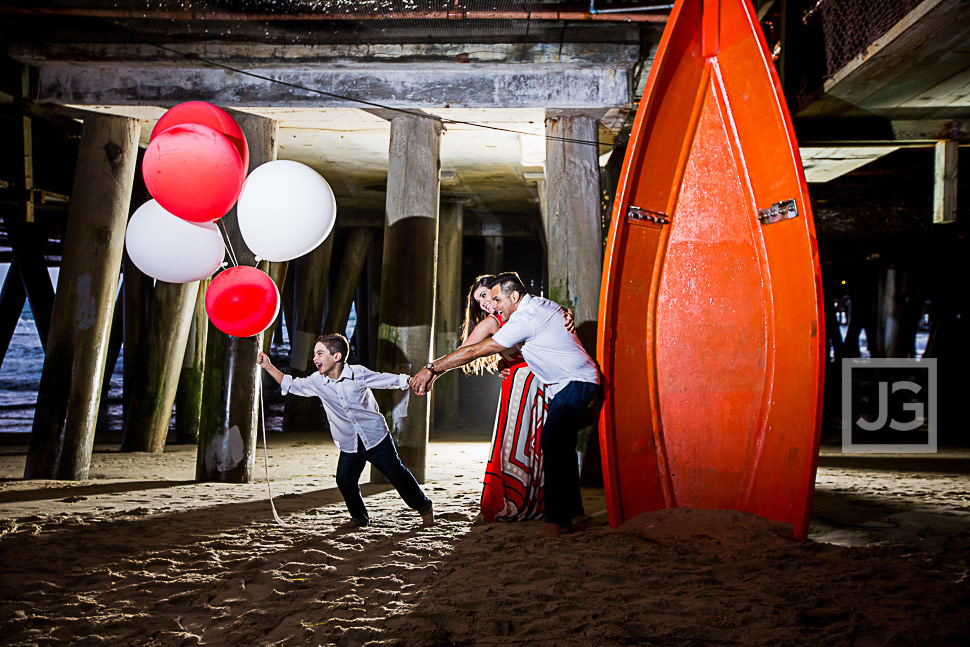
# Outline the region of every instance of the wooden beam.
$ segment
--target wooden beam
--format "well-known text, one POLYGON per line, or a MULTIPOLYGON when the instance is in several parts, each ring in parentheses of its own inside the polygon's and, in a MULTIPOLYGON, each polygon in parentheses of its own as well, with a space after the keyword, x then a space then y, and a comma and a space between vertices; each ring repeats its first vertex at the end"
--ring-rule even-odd
POLYGON ((933 223, 948 223, 955 222, 957 218, 957 189, 958 167, 958 144, 954 141, 941 141, 936 144, 935 157, 933 216, 933 223))
POLYGON ((104 105, 118 106, 169 105, 191 100, 206 100, 223 106, 336 107, 360 108, 373 103, 399 108, 535 108, 544 107, 593 109, 629 106, 632 101, 629 79, 630 63, 587 67, 579 65, 541 66, 495 63, 485 66, 454 65, 354 64, 343 67, 312 64, 278 66, 251 72, 225 70, 192 60, 163 66, 144 64, 135 65, 121 62, 52 62, 40 68, 38 98, 42 102, 89 106, 104 105), (292 86, 293 79, 299 79, 299 87, 292 86))
MULTIPOLYGON (((34 204, 31 195, 34 185, 32 129, 31 117, 24 115, 21 117, 22 125, 21 150, 23 157, 23 169, 24 207, 25 221, 29 223, 33 222, 35 217, 34 204)), ((30 80, 30 67, 22 64, 21 69, 20 106, 29 101, 31 95, 30 80)))
POLYGON ((941 140, 952 140, 964 143, 970 143, 970 118, 945 119, 893 120, 876 117, 849 117, 847 118, 796 118, 794 124, 797 138, 800 146, 823 147, 856 145, 861 146, 870 146, 876 143, 934 145, 941 140))

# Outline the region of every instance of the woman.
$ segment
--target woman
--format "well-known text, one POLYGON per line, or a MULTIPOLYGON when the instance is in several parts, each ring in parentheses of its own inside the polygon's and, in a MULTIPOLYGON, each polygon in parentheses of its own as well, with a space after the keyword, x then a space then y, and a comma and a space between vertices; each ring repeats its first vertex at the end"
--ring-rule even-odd
MULTIPOLYGON (((501 364, 502 387, 485 477, 480 514, 485 521, 535 519, 543 514, 543 474, 540 435, 548 406, 545 397, 545 387, 532 372, 516 349, 510 349, 500 357, 494 356, 478 359, 462 368, 468 374, 494 373, 501 364)), ((462 346, 476 343, 493 335, 504 324, 492 311, 491 287, 494 275, 481 275, 475 281, 468 292, 462 333, 462 346)), ((566 312, 566 326, 572 330, 572 316, 566 312)))

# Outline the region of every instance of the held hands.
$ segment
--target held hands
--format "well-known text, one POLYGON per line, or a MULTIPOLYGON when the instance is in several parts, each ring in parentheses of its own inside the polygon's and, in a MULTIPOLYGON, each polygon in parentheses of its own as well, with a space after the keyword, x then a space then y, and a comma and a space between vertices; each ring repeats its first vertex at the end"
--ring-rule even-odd
POLYGON ((414 393, 414 394, 419 396, 424 395, 430 392, 434 376, 427 368, 423 368, 417 373, 409 379, 409 385, 414 393))

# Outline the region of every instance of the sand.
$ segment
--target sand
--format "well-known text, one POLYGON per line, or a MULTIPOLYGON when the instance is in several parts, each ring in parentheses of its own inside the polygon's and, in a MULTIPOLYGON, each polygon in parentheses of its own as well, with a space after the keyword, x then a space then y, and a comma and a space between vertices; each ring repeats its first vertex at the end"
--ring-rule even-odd
POLYGON ((331 443, 310 436, 271 435, 270 469, 277 507, 287 527, 274 524, 258 455, 259 481, 250 485, 194 484, 195 447, 177 445, 160 455, 118 453, 116 445, 98 445, 88 482, 21 481, 25 449, 6 445, 0 455, 0 644, 19 645, 847 645, 967 645, 970 641, 970 452, 889 462, 872 457, 823 456, 809 541, 793 542, 786 526, 737 512, 676 509, 642 515, 613 530, 606 525, 602 490, 583 491, 592 524, 580 533, 542 538, 538 522, 473 525, 488 443, 461 441, 431 443, 427 491, 436 504, 438 523, 427 529, 387 486, 363 486, 374 525, 354 532, 337 528, 347 517, 333 480, 337 451, 331 443))

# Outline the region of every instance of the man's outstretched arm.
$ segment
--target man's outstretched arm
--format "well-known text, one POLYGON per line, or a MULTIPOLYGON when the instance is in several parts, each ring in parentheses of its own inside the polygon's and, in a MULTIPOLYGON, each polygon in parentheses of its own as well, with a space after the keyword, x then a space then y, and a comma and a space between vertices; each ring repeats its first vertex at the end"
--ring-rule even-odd
POLYGON ((491 355, 507 349, 490 338, 474 344, 461 347, 445 356, 433 361, 434 373, 424 367, 410 379, 410 386, 416 395, 426 395, 434 375, 443 373, 447 371, 464 365, 478 358, 491 355))

